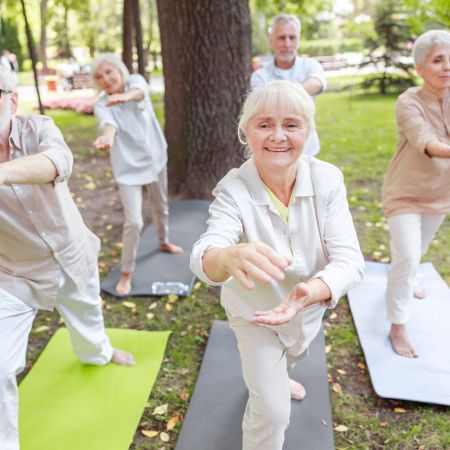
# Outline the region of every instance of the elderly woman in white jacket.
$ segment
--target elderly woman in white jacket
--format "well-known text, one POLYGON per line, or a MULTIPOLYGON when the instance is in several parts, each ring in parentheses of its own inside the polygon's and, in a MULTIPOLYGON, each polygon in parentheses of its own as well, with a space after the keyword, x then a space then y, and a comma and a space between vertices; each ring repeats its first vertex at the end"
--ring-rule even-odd
POLYGON ((221 301, 238 342, 245 382, 249 391, 249 398, 243 420, 243 450, 282 450, 284 434, 289 422, 291 398, 302 400, 306 391, 300 383, 289 378, 289 371, 297 360, 306 354, 309 345, 319 331, 324 310, 335 306, 339 298, 361 281, 364 264, 346 198, 346 192, 341 172, 334 166, 302 154, 314 113, 314 104, 302 86, 285 81, 274 81, 254 89, 245 101, 238 129, 241 141, 247 145, 251 156, 240 168, 231 170, 216 186, 207 230, 194 246, 191 257, 191 268, 198 277, 211 285, 222 285, 221 301))

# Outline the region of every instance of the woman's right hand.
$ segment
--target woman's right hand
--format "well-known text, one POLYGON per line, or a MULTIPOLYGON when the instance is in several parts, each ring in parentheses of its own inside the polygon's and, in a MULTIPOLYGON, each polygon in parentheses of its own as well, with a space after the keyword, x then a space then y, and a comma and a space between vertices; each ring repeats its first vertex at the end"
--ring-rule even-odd
POLYGON ((255 287, 254 279, 262 282, 269 283, 271 279, 282 281, 285 276, 283 270, 293 262, 293 260, 280 255, 269 246, 261 242, 253 242, 234 245, 223 249, 214 248, 207 252, 204 257, 204 269, 213 266, 225 275, 225 279, 232 276, 238 280, 245 288, 250 290, 255 287))
POLYGON ((114 141, 114 137, 112 136, 100 135, 93 143, 92 145, 98 150, 102 151, 106 151, 110 150, 112 146, 114 141))

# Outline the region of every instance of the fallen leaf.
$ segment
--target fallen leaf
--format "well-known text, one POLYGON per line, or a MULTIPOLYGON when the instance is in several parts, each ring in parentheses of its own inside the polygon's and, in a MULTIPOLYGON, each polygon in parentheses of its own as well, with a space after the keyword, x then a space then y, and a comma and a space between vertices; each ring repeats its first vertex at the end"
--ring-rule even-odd
POLYGON ((173 310, 173 306, 169 303, 166 303, 165 305, 165 309, 168 311, 172 311, 173 310))
POLYGON ((96 184, 93 182, 91 181, 87 183, 84 187, 86 189, 91 190, 95 190, 96 188, 96 184))
POLYGON ((328 424, 323 418, 321 421, 324 426, 328 426, 328 424))
POLYGON ((402 414, 407 412, 407 410, 403 408, 399 407, 395 407, 397 408, 394 408, 394 412, 402 414))
POLYGON ((168 409, 168 404, 164 404, 155 408, 152 414, 153 415, 162 415, 166 413, 168 409))
POLYGON ((329 319, 332 320, 336 319, 338 316, 335 312, 334 312, 330 314, 329 319))
POLYGON ((175 294, 172 293, 168 295, 168 299, 169 303, 174 303, 178 300, 178 296, 175 294))
POLYGON ((328 354, 332 348, 332 347, 331 345, 327 345, 326 347, 325 345, 325 353, 328 354))
POLYGON ((189 393, 187 391, 183 391, 180 395, 180 397, 183 401, 187 401, 189 398, 189 393))
POLYGON ((154 302, 150 304, 148 309, 152 310, 153 309, 157 307, 158 303, 159 302, 154 302))
POLYGON ((147 319, 152 320, 154 318, 154 314, 153 313, 149 313, 147 314, 146 315, 147 319))
POLYGON ((330 384, 333 382, 333 378, 331 374, 329 372, 327 375, 329 385, 330 384))
POLYGON ((347 373, 345 370, 341 369, 337 369, 337 372, 342 375, 346 375, 347 373))
POLYGON ((124 301, 123 300, 122 305, 128 308, 129 308, 133 309, 136 308, 136 304, 134 302, 128 301, 124 301))
POLYGON ((160 440, 164 442, 169 442, 170 438, 168 434, 164 432, 161 432, 159 438, 160 436, 160 440))
POLYGON ((102 269, 106 269, 108 265, 107 264, 105 261, 100 261, 98 264, 99 268, 102 269))
POLYGON ((36 333, 37 333, 49 330, 50 328, 49 326, 43 325, 38 327, 33 331, 36 333))
POLYGON ((175 414, 175 415, 171 417, 167 423, 166 429, 169 431, 173 429, 177 424, 180 420, 180 416, 179 414, 175 414))
POLYGON ((342 389, 340 384, 338 383, 334 383, 332 387, 332 390, 337 393, 341 395, 342 393, 342 389))
POLYGON ((384 428, 385 427, 388 425, 388 422, 381 422, 380 421, 379 426, 384 428))
POLYGON ((194 286, 195 291, 196 290, 200 288, 201 286, 201 282, 199 281, 197 281, 194 286))
POLYGON ((344 432, 348 431, 348 427, 347 427, 344 425, 339 425, 335 427, 334 430, 338 432, 344 432))
POLYGON ((363 363, 358 363, 358 368, 362 370, 366 368, 366 365, 363 363))
POLYGON ((154 437, 158 436, 159 432, 154 430, 141 430, 141 433, 146 436, 151 438, 154 437))

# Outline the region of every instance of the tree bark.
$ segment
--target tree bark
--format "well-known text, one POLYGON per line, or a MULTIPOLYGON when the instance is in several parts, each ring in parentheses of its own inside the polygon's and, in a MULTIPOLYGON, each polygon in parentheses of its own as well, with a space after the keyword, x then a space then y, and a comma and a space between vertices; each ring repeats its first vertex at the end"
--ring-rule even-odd
POLYGON ((165 132, 168 143, 170 192, 182 197, 209 198, 213 188, 229 169, 242 163, 242 149, 237 138, 236 127, 243 98, 248 89, 251 70, 251 23, 247 0, 187 0, 180 2, 176 0, 157 0, 161 38, 165 87, 165 132))
POLYGON ((133 73, 132 61, 133 55, 133 9, 132 0, 123 0, 123 42, 122 49, 123 47, 122 59, 124 63, 130 72, 133 73))
POLYGON ((48 71, 48 64, 46 51, 47 43, 47 35, 46 31, 47 21, 46 15, 48 0, 40 0, 40 26, 41 24, 40 33, 40 60, 42 64, 42 69, 44 73, 48 71))
POLYGON ((146 65, 143 47, 143 42, 142 29, 140 15, 140 7, 139 0, 132 0, 133 12, 133 19, 135 40, 136 48, 138 59, 138 73, 141 74, 147 81, 147 76, 145 70, 146 65))

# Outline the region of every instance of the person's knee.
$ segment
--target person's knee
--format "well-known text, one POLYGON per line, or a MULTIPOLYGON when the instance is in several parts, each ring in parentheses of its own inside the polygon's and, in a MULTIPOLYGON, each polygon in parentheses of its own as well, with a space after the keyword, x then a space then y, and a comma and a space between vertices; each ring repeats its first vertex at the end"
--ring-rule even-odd
POLYGON ((269 393, 260 397, 255 413, 259 416, 259 421, 264 428, 268 427, 271 428, 274 433, 284 431, 289 425, 291 403, 289 394, 276 396, 269 393))
POLYGON ((141 219, 133 219, 129 220, 126 220, 125 224, 124 225, 124 229, 125 231, 129 231, 139 233, 142 231, 143 225, 143 220, 141 219))

